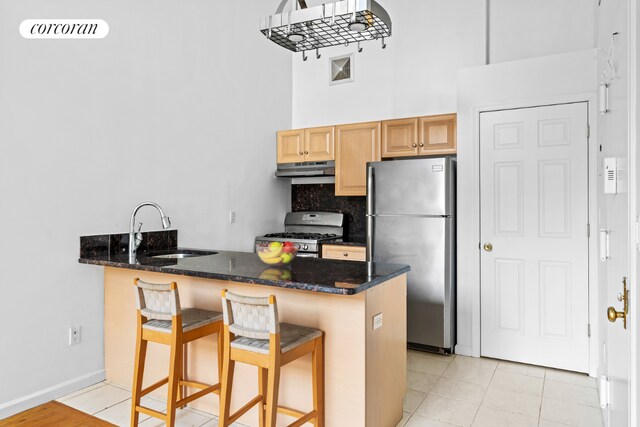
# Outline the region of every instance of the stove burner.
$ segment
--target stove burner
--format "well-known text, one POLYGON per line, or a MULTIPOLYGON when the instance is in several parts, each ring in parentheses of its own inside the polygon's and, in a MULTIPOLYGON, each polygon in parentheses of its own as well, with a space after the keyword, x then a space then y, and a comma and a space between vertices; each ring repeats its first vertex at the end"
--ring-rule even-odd
POLYGON ((292 239, 323 240, 326 239, 331 239, 339 237, 338 235, 334 234, 309 233, 300 232, 282 232, 276 233, 266 234, 264 237, 292 239))

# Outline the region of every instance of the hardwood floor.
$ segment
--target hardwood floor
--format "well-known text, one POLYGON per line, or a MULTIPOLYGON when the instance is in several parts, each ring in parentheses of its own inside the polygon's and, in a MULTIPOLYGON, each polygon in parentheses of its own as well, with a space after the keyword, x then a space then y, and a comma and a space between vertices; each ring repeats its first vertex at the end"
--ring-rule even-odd
POLYGON ((0 421, 0 426, 18 426, 41 427, 47 426, 84 427, 106 427, 115 425, 82 412, 58 402, 52 401, 15 415, 9 418, 0 421))

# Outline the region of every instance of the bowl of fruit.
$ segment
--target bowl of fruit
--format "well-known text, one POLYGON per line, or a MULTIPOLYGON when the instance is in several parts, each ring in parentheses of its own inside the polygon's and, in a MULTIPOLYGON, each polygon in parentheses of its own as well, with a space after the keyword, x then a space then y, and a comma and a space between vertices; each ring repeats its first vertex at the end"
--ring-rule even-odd
POLYGON ((256 252, 258 256, 265 264, 277 266, 287 265, 291 263, 296 256, 298 249, 296 245, 291 242, 284 242, 274 241, 272 242, 256 242, 256 252))

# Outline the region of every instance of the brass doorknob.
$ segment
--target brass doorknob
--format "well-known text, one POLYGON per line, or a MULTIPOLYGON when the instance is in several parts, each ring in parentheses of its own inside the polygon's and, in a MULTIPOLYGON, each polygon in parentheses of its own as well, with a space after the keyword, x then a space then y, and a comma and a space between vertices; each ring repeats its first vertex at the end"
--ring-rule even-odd
POLYGON ((608 307, 607 312, 607 317, 610 322, 616 322, 616 320, 620 318, 623 319, 623 326, 625 330, 627 326, 627 321, 628 309, 629 305, 628 300, 627 277, 623 277, 623 293, 619 294, 617 299, 623 303, 623 311, 618 311, 613 307, 608 307))
POLYGON ((493 247, 491 243, 488 242, 484 244, 483 247, 485 251, 490 252, 492 251, 493 247))
POLYGON ((417 147, 417 144, 416 143, 412 143, 412 147, 415 148, 417 147))
POLYGON ((608 307, 607 311, 607 315, 608 319, 610 322, 614 322, 619 318, 623 318, 625 317, 625 313, 621 311, 619 312, 613 307, 608 307))
POLYGON ((420 148, 421 147, 424 147, 424 143, 420 142, 422 143, 419 143, 420 148))

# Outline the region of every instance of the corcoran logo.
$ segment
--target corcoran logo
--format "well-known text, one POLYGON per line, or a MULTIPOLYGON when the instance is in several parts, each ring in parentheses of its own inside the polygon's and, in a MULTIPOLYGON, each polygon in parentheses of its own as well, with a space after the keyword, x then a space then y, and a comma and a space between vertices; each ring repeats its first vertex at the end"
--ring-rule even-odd
POLYGON ((100 39, 106 37, 109 32, 109 26, 104 20, 98 19, 28 19, 21 22, 19 29, 20 33, 24 38, 31 39, 100 39))

